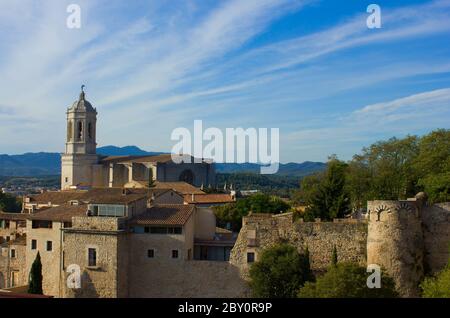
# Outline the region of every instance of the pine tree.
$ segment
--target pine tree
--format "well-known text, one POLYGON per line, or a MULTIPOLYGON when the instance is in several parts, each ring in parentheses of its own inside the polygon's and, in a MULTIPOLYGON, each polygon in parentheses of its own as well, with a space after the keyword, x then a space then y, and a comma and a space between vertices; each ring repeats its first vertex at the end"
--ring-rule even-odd
POLYGON ((314 275, 311 269, 310 260, 310 255, 308 246, 306 246, 304 253, 304 260, 305 266, 304 264, 305 274, 305 280, 308 281, 314 281, 314 275))
POLYGON ((337 249, 335 245, 333 248, 331 259, 331 263, 334 268, 337 265, 338 261, 337 249))
POLYGON ((320 218, 323 220, 330 221, 335 218, 342 218, 351 212, 349 196, 345 187, 345 172, 348 165, 332 157, 328 163, 328 167, 324 177, 309 199, 308 206, 306 213, 306 217, 307 221, 311 221, 315 218, 320 218))
POLYGON ((32 265, 29 276, 29 284, 28 293, 33 294, 43 294, 42 285, 42 267, 41 260, 39 252, 38 252, 36 257, 32 265))

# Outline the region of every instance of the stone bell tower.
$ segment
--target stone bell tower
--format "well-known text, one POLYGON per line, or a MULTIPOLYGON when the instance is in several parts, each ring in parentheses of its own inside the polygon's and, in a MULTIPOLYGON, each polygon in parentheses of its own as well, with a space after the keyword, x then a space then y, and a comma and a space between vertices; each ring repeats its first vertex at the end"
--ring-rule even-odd
POLYGON ((81 92, 78 100, 74 102, 72 106, 67 109, 67 135, 65 148, 65 152, 62 156, 61 161, 61 189, 65 190, 79 186, 91 186, 93 182, 93 166, 97 164, 98 158, 96 151, 96 124, 97 110, 85 99, 84 84, 81 88, 81 92))

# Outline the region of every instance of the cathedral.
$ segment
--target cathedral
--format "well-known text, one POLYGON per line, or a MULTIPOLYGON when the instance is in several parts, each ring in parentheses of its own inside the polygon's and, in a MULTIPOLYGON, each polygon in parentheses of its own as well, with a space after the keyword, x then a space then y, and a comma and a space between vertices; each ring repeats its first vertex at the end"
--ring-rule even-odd
POLYGON ((183 181, 198 187, 214 185, 215 181, 214 163, 202 158, 201 163, 193 163, 195 160, 187 160, 181 163, 174 163, 170 154, 166 154, 154 156, 104 156, 96 154, 96 133, 97 111, 87 99, 83 87, 79 97, 67 111, 67 134, 65 151, 61 158, 61 186, 62 190, 98 187, 144 188, 154 182, 172 182, 183 181))

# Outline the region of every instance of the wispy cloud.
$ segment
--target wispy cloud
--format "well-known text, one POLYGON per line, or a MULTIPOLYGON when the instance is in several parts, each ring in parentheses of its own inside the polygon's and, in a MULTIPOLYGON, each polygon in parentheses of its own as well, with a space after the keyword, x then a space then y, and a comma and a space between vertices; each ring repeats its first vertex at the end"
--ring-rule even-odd
MULTIPOLYGON (((392 82, 414 77, 437 76, 450 71, 449 46, 443 45, 440 50, 432 51, 424 44, 423 54, 402 55, 410 52, 395 43, 409 43, 418 39, 425 41, 434 37, 446 38, 450 32, 450 1, 431 1, 426 4, 391 8, 383 6, 383 30, 368 30, 365 24, 367 15, 363 12, 349 12, 348 16, 336 18, 335 25, 327 28, 318 27, 301 36, 289 33, 280 41, 253 41, 270 30, 273 24, 287 16, 300 12, 311 4, 324 5, 319 1, 285 0, 175 1, 158 1, 125 3, 120 1, 78 0, 82 8, 82 29, 69 31, 65 26, 67 0, 28 0, 20 1, 6 0, 0 2, 0 88, 1 104, 9 106, 0 109, 0 152, 42 149, 49 150, 61 149, 64 141, 64 111, 76 97, 78 85, 87 84, 88 97, 100 111, 99 143, 136 144, 151 149, 167 149, 171 128, 190 123, 196 118, 207 118, 212 124, 223 127, 236 125, 278 127, 288 136, 285 148, 297 148, 295 137, 304 144, 300 147, 316 147, 320 140, 315 131, 331 140, 337 129, 328 126, 330 120, 340 121, 346 113, 356 122, 365 120, 365 112, 391 120, 406 117, 401 112, 409 101, 392 101, 393 105, 368 102, 368 110, 353 111, 363 99, 353 100, 375 85, 381 101, 392 82), (342 111, 337 111, 338 104, 348 103, 342 111), (19 124, 22 129, 18 135, 15 129, 19 124), (316 134, 311 143, 304 141, 316 134)), ((339 132, 343 140, 353 140, 362 138, 357 129, 370 132, 357 125, 339 132)), ((296 155, 292 152, 287 155, 292 161, 296 155)))

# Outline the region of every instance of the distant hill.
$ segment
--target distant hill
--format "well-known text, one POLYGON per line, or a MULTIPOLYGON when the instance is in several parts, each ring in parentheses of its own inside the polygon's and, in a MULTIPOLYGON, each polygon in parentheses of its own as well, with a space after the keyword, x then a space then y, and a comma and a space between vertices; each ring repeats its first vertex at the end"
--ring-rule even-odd
MULTIPOLYGON (((39 153, 28 153, 20 155, 12 155, 0 154, 0 176, 34 176, 55 175, 60 174, 60 153, 49 153, 41 152, 39 153)), ((278 175, 283 176, 290 176, 301 177, 324 169, 327 164, 319 162, 306 162, 302 163, 296 163, 280 164, 278 175)), ((97 148, 97 153, 106 156, 119 156, 132 155, 136 156, 151 155, 158 155, 165 152, 147 152, 135 146, 118 147, 110 145, 97 148)), ((259 174, 260 170, 260 165, 250 163, 238 164, 218 163, 215 170, 219 173, 255 173, 259 174)))
MULTIPOLYGON (((300 177, 308 175, 325 169, 326 165, 325 163, 317 162, 307 162, 300 163, 294 163, 280 164, 279 169, 277 175, 282 176, 291 176, 300 177)), ((234 173, 251 173, 260 174, 260 164, 247 163, 241 164, 218 163, 216 166, 216 171, 220 173, 225 173, 229 174, 234 173)))

